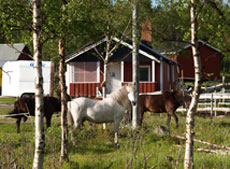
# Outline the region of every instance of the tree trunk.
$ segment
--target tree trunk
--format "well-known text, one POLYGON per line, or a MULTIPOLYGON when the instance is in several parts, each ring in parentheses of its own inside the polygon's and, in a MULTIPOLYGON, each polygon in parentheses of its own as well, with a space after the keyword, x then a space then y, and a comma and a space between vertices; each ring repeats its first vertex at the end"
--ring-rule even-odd
MULTIPOLYGON (((106 56, 104 60, 104 70, 103 79, 104 77, 102 88, 103 92, 102 90, 103 99, 107 98, 106 97, 106 96, 108 89, 108 68, 110 53, 110 46, 111 40, 109 36, 107 34, 106 36, 106 56)), ((103 129, 106 129, 106 123, 103 123, 103 129)))
POLYGON ((138 17, 139 13, 138 12, 138 4, 137 0, 134 0, 132 4, 133 10, 132 18, 133 22, 132 29, 132 35, 133 49, 132 53, 133 61, 132 59, 133 65, 133 83, 135 86, 135 97, 137 100, 137 102, 134 106, 133 104, 132 117, 132 126, 134 129, 138 127, 139 123, 139 115, 138 117, 139 111, 139 59, 138 55, 139 51, 139 34, 138 17))
POLYGON ((103 98, 106 98, 107 90, 108 84, 107 86, 108 80, 108 66, 110 54, 110 46, 111 40, 109 36, 107 34, 106 39, 106 56, 104 60, 104 74, 103 79, 104 77, 103 83, 103 87, 102 85, 103 89, 103 93, 102 91, 103 95, 103 98))
POLYGON ((43 169, 44 153, 45 139, 44 130, 43 115, 44 117, 43 90, 43 85, 42 68, 41 57, 42 59, 41 50, 41 45, 40 41, 41 31, 41 18, 40 14, 41 14, 40 4, 41 4, 40 0, 33 0, 33 41, 34 55, 34 59, 35 65, 34 63, 35 75, 35 151, 33 164, 33 168, 36 169, 43 169))
POLYGON ((61 127, 62 131, 61 140, 61 151, 60 160, 61 164, 63 161, 68 161, 68 134, 67 115, 67 95, 66 91, 65 72, 65 39, 63 38, 62 37, 59 41, 59 58, 60 56, 59 65, 59 76, 61 87, 61 127))
POLYGON ((194 126, 194 114, 195 114, 200 93, 201 73, 201 65, 199 52, 198 48, 197 27, 197 18, 195 5, 197 5, 193 2, 196 0, 191 0, 191 8, 190 12, 191 18, 191 37, 192 51, 194 63, 194 70, 195 78, 194 89, 192 95, 192 100, 189 109, 187 113, 186 122, 186 145, 185 150, 184 167, 185 169, 189 169, 194 168, 193 157, 193 146, 194 126))

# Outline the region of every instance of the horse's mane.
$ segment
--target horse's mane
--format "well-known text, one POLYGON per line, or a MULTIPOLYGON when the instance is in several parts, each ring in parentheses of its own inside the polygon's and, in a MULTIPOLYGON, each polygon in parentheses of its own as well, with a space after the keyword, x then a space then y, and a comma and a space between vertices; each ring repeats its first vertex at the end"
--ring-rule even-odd
POLYGON ((127 97, 128 93, 126 86, 124 86, 119 89, 111 93, 109 97, 111 98, 116 102, 123 106, 124 105, 126 104, 125 100, 123 100, 129 98, 127 97))

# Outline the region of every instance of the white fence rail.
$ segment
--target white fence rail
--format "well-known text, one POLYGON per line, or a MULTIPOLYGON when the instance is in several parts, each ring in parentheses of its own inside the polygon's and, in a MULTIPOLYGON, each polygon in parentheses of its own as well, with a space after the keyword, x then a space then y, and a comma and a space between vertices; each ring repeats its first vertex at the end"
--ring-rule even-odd
MULTIPOLYGON (((228 114, 226 113, 230 112, 230 93, 208 93, 204 94, 201 94, 199 100, 197 111, 198 112, 200 113, 205 112, 210 112, 211 115, 213 115, 217 116, 218 112, 224 112, 224 114, 228 114)), ((177 112, 185 112, 188 110, 186 109, 181 107, 177 109, 177 112)))

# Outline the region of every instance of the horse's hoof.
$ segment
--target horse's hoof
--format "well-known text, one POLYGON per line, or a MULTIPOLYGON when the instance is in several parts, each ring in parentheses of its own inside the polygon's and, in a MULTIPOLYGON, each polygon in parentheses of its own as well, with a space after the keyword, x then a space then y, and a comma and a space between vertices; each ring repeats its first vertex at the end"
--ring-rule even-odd
POLYGON ((120 144, 118 143, 116 143, 114 144, 115 148, 119 149, 120 148, 120 144))
POLYGON ((27 121, 27 117, 23 117, 23 121, 26 122, 27 121))

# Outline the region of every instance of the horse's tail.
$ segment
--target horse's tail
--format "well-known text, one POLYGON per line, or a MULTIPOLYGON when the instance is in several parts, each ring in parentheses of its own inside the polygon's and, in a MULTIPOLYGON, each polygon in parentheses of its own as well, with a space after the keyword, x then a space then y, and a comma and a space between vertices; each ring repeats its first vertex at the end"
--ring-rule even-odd
POLYGON ((8 114, 3 117, 8 118, 14 118, 18 119, 19 118, 23 118, 24 122, 27 120, 27 116, 26 116, 23 114, 27 112, 21 112, 20 114, 20 105, 19 107, 18 102, 17 100, 14 104, 14 109, 8 113, 8 114))
POLYGON ((67 117, 68 123, 72 125, 73 126, 74 125, 74 121, 70 110, 71 110, 71 101, 70 101, 68 102, 67 103, 68 110, 67 113, 67 117))

